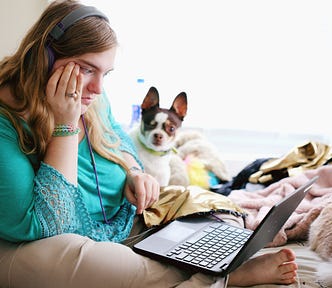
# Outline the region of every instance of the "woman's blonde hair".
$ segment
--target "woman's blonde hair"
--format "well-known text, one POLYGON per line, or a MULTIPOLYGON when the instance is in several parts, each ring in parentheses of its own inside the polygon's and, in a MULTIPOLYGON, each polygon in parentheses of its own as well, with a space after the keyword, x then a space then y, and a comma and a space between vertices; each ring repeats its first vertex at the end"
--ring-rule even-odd
MULTIPOLYGON (((9 86, 11 92, 19 106, 14 108, 0 102, 1 112, 8 117, 18 132, 20 145, 23 152, 27 154, 36 153, 41 161, 46 151, 48 143, 51 138, 54 125, 54 117, 46 99, 45 90, 49 76, 49 70, 51 65, 47 46, 53 51, 55 59, 74 57, 87 53, 98 53, 117 46, 117 37, 106 20, 99 17, 91 16, 79 20, 69 27, 59 39, 50 41, 49 32, 69 13, 83 5, 77 1, 73 0, 61 0, 53 2, 48 6, 39 19, 30 29, 13 55, 5 58, 0 62, 0 87, 9 86), (28 112, 28 118, 27 122, 30 129, 30 134, 24 128, 19 116, 24 112, 28 112)), ((85 118, 89 131, 92 146, 96 152, 126 168, 124 161, 117 155, 111 152, 109 148, 119 146, 119 140, 112 144, 106 141, 105 133, 113 133, 106 129, 102 122, 97 111, 98 105, 93 105, 85 114, 85 118)))

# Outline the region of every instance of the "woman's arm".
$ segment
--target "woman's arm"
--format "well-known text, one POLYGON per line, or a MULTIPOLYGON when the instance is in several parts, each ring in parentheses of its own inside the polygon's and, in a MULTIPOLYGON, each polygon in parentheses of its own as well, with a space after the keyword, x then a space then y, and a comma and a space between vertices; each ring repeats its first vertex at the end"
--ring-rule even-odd
POLYGON ((0 115, 0 147, 1 147, 0 160, 0 238, 15 242, 20 241, 29 241, 68 231, 72 231, 74 223, 72 219, 75 212, 74 207, 70 206, 73 202, 77 192, 77 188, 66 180, 58 171, 43 163, 35 172, 34 168, 40 164, 35 156, 28 156, 23 153, 20 148, 16 131, 8 119, 0 115))
POLYGON ((0 148, 1 146, 0 160, 0 237, 9 240, 22 240, 21 238, 28 240, 32 240, 41 235, 41 227, 36 216, 33 212, 34 200, 33 189, 35 176, 33 166, 28 157, 22 153, 18 144, 18 137, 14 128, 8 120, 0 115, 0 148))
MULTIPOLYGON (((71 62, 64 67, 62 65, 56 69, 48 81, 46 89, 47 99, 53 112, 55 125, 71 125, 77 129, 81 112, 81 102, 82 80, 82 76, 79 72, 79 66, 71 62), (67 90, 71 86, 76 87, 77 97, 70 97, 66 96, 67 90)), ((77 184, 77 173, 78 143, 78 135, 54 137, 53 136, 47 148, 43 161, 59 171, 65 176, 67 180, 75 185, 77 184)))
POLYGON ((43 164, 35 171, 34 168, 39 166, 37 158, 32 155, 28 156, 23 153, 20 148, 16 131, 8 119, 4 117, 0 116, 0 146, 2 151, 0 155, 0 238, 12 241, 26 241, 38 239, 61 230, 66 230, 70 222, 61 216, 65 214, 63 210, 67 209, 66 214, 73 214, 74 211, 68 210, 64 203, 74 201, 71 199, 66 199, 66 197, 75 197, 72 190, 76 188, 66 180, 59 172, 43 164), (61 189, 61 195, 55 195, 61 189), (53 232, 52 227, 58 227, 53 232), (54 189, 50 192, 53 196, 49 195, 51 188, 54 189), (56 213, 60 214, 55 218, 56 213), (57 185, 57 189, 53 188, 57 185))

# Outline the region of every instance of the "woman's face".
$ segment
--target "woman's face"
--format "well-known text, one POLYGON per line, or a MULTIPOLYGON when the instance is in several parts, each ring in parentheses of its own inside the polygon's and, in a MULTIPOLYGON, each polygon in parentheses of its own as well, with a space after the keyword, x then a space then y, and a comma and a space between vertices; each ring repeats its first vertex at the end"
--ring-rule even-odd
POLYGON ((94 101, 103 91, 103 79, 108 73, 114 69, 114 63, 116 51, 116 47, 110 49, 103 52, 97 53, 89 53, 76 57, 62 59, 56 60, 53 67, 53 71, 59 67, 65 65, 70 62, 74 62, 80 66, 80 72, 83 77, 83 88, 81 98, 81 114, 84 114, 88 108, 94 101))

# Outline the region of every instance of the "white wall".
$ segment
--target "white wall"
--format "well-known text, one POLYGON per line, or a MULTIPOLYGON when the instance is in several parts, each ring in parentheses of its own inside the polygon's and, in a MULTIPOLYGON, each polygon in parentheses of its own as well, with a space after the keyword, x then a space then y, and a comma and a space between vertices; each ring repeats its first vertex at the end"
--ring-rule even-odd
MULTIPOLYGON (((106 84, 115 115, 122 123, 130 123, 131 104, 140 103, 150 85, 154 85, 160 90, 162 106, 169 106, 176 94, 183 90, 188 93, 189 110, 183 126, 219 129, 216 133, 212 130, 207 133, 222 151, 253 156, 256 152, 277 155, 300 143, 304 139, 330 140, 331 129, 330 118, 331 113, 329 104, 332 93, 332 1, 326 0, 181 0, 81 0, 88 4, 94 4, 109 15, 112 27, 116 30, 120 43, 115 70, 106 84), (145 83, 139 87, 136 82, 136 78, 145 78, 145 83), (248 133, 241 131, 247 129, 255 131, 248 133)), ((0 31, 1 35, 0 58, 14 51, 21 38, 38 17, 47 4, 48 0, 0 0, 0 31)))
POLYGON ((0 0, 0 32, 1 36, 0 55, 1 60, 5 56, 14 52, 18 45, 21 39, 25 34, 30 27, 37 19, 44 8, 47 4, 47 0, 0 0))
POLYGON ((145 79, 145 90, 151 85, 156 86, 160 91, 163 104, 168 106, 177 93, 183 90, 188 93, 189 103, 189 111, 184 125, 231 129, 245 129, 294 133, 332 133, 329 102, 332 94, 332 1, 328 0, 190 0, 107 0, 83 0, 89 4, 95 4, 108 14, 120 40, 120 47, 116 69, 110 81, 109 87, 116 114, 125 121, 129 121, 130 103, 140 102, 144 95, 137 95, 135 79, 141 77, 145 79))

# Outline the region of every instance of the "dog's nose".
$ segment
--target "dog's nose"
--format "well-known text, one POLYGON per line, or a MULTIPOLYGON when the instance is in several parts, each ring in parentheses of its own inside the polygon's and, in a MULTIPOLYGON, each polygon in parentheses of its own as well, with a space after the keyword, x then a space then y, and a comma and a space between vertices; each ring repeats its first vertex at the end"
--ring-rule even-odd
POLYGON ((163 136, 162 134, 156 133, 152 136, 154 136, 154 145, 160 145, 162 144, 163 136))
POLYGON ((158 133, 154 134, 154 136, 155 140, 159 141, 163 139, 163 135, 158 133))

